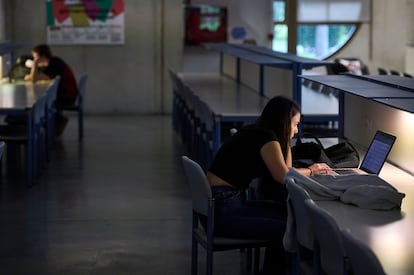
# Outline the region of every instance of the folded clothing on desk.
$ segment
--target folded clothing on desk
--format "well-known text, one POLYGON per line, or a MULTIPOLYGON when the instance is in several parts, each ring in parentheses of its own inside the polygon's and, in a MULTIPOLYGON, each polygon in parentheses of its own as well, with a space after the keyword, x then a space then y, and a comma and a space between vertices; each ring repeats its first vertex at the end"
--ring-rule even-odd
POLYGON ((376 175, 343 175, 339 176, 331 175, 315 175, 310 178, 302 175, 293 169, 287 175, 294 178, 296 183, 300 185, 308 192, 312 199, 317 200, 339 200, 345 203, 353 204, 361 208, 376 210, 389 210, 401 207, 402 201, 406 194, 400 192, 387 182, 376 175))
MULTIPOLYGON (((317 201, 324 200, 339 200, 345 203, 352 204, 364 209, 381 210, 389 210, 401 207, 402 200, 406 195, 400 192, 388 183, 376 175, 344 175, 340 176, 328 175, 317 175, 310 177, 305 176, 301 174, 295 169, 291 169, 286 176, 293 178, 295 182, 305 189, 313 200, 317 201)), ((287 212, 288 212, 286 229, 283 240, 284 247, 287 251, 296 252, 297 248, 296 231, 296 224, 295 219, 292 214, 293 212, 293 206, 290 197, 288 197, 287 204, 287 212)))

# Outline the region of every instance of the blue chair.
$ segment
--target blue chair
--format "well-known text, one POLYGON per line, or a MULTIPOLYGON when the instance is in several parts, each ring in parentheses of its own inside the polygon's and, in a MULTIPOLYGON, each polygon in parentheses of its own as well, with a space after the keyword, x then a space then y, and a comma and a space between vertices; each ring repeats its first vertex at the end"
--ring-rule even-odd
POLYGON ((392 69, 390 69, 390 74, 393 75, 401 76, 400 72, 392 69))
POLYGON ((84 98, 86 91, 86 86, 88 78, 88 74, 84 73, 79 79, 78 86, 78 95, 73 105, 67 105, 62 107, 62 110, 67 111, 73 111, 77 112, 78 124, 78 138, 80 141, 83 137, 84 127, 84 115, 83 104, 84 98))
POLYGON ((28 180, 28 185, 32 185, 35 177, 39 175, 45 163, 46 148, 45 137, 45 131, 44 123, 46 119, 46 114, 47 94, 43 94, 36 102, 31 110, 32 121, 30 119, 32 137, 30 139, 28 136, 27 126, 23 124, 16 124, 2 125, 0 128, 0 140, 2 140, 8 144, 15 146, 26 145, 26 169, 28 180), (29 146, 29 141, 31 141, 32 146, 29 146))
POLYGON ((46 158, 48 162, 50 159, 50 154, 52 150, 55 143, 56 137, 56 119, 57 111, 55 102, 57 97, 58 88, 60 81, 60 76, 58 76, 54 79, 53 83, 47 92, 46 113, 45 125, 46 133, 46 158))
POLYGON ((6 145, 4 141, 0 141, 0 160, 1 160, 4 153, 4 152, 6 145))
POLYGON ((296 238, 297 245, 294 266, 294 270, 297 270, 299 274, 319 274, 319 254, 317 250, 315 250, 314 243, 314 232, 305 202, 306 200, 310 200, 311 198, 307 191, 298 184, 293 177, 286 177, 286 185, 289 195, 288 202, 292 207, 292 213, 295 231, 294 233, 296 238))
POLYGON ((381 75, 388 75, 388 71, 386 69, 379 67, 378 70, 378 74, 381 75))
POLYGON ((386 275, 381 264, 376 256, 370 248, 360 241, 353 237, 351 233, 346 230, 341 230, 345 249, 347 254, 349 258, 349 262, 352 275, 364 275, 368 274, 373 275, 386 275))
POLYGON ((329 275, 349 275, 349 261, 345 249, 342 237, 342 234, 335 220, 327 211, 316 205, 313 200, 307 199, 305 201, 305 205, 312 224, 312 231, 314 232, 315 244, 315 250, 319 251, 320 266, 323 273, 329 275))
MULTIPOLYGON (((182 162, 187 180, 191 190, 193 216, 192 229, 192 260, 191 275, 197 275, 198 249, 198 245, 200 245, 206 249, 206 274, 209 275, 213 274, 213 253, 219 251, 234 250, 248 248, 254 248, 256 255, 259 255, 260 247, 265 247, 269 240, 254 240, 225 237, 218 237, 214 235, 214 199, 204 171, 199 164, 190 159, 186 156, 182 156, 182 162), (200 218, 207 218, 207 224, 206 228, 202 227, 199 222, 200 218)), ((255 256, 254 271, 258 272, 260 260, 255 256)))

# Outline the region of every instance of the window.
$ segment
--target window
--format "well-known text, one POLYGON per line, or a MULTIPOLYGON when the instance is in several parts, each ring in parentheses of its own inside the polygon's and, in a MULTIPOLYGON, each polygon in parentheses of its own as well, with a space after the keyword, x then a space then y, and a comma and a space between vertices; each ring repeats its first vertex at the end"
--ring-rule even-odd
POLYGON ((291 3, 293 1, 277 0, 273 0, 273 9, 274 33, 272 46, 273 50, 284 52, 288 52, 289 48, 293 49, 298 56, 320 59, 325 59, 337 52, 352 38, 361 22, 369 22, 370 18, 369 11, 370 0, 297 0, 296 6, 291 3), (286 13, 287 9, 294 10, 293 17, 286 13), (289 33, 289 27, 294 28, 289 33), (291 47, 288 46, 293 43, 291 47))

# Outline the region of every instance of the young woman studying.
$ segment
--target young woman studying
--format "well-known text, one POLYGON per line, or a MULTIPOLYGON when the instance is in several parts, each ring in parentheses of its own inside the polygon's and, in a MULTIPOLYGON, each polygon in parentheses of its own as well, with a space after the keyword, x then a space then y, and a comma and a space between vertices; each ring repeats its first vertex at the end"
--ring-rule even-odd
MULTIPOLYGON (((270 244, 266 249, 263 267, 261 274, 286 274, 286 256, 282 241, 286 225, 286 203, 285 199, 276 200, 272 203, 266 202, 246 200, 245 191, 253 179, 258 178, 271 177, 276 184, 284 188, 284 178, 286 174, 292 167, 292 159, 290 147, 291 140, 298 131, 298 126, 301 117, 298 105, 290 99, 280 96, 273 98, 268 102, 256 123, 243 127, 226 142, 222 145, 217 153, 207 174, 208 180, 215 198, 215 233, 219 235, 253 239, 270 239, 270 244)), ((297 170, 307 176, 319 173, 327 173, 332 169, 324 163, 316 163, 306 168, 301 168, 297 170)))

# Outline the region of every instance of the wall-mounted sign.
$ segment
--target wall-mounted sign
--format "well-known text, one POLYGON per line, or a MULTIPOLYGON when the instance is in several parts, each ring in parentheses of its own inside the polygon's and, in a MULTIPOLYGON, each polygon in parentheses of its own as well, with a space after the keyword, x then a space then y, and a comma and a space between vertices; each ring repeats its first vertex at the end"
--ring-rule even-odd
POLYGON ((48 44, 53 45, 111 45, 124 44, 125 37, 124 24, 124 0, 46 0, 47 16, 47 34, 48 44))

